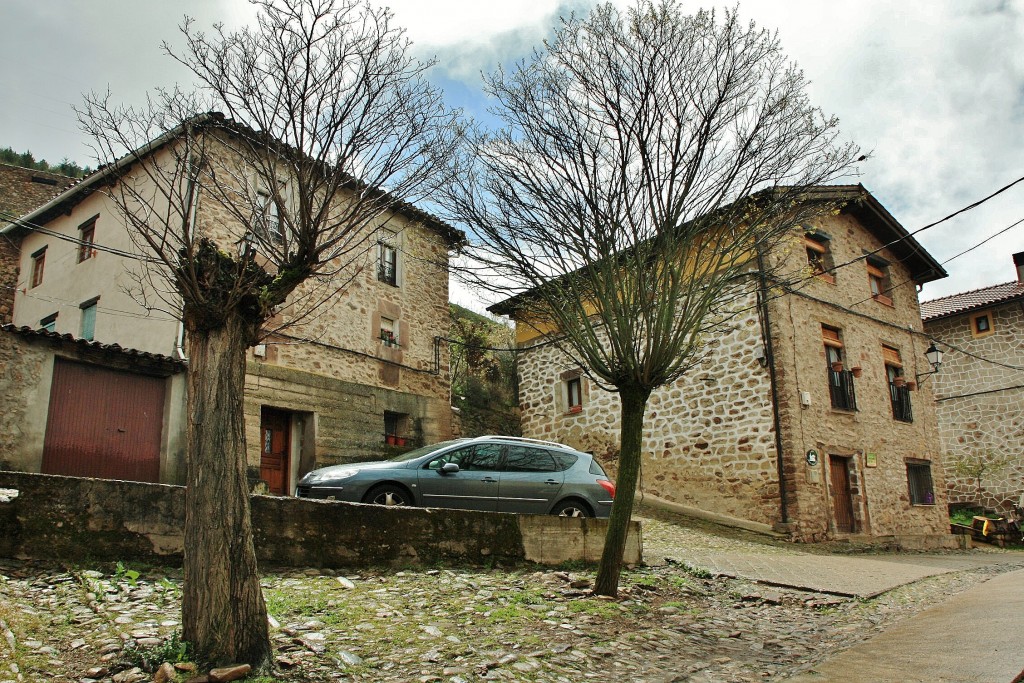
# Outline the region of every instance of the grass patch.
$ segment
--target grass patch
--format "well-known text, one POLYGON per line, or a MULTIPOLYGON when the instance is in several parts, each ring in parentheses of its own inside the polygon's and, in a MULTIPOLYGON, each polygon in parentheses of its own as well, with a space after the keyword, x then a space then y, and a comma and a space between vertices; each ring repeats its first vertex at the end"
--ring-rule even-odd
POLYGON ((133 647, 125 648, 121 654, 120 660, 129 667, 138 667, 143 670, 152 673, 164 662, 177 663, 190 661, 191 648, 189 644, 181 639, 180 632, 176 631, 172 636, 157 646, 149 647, 133 647))

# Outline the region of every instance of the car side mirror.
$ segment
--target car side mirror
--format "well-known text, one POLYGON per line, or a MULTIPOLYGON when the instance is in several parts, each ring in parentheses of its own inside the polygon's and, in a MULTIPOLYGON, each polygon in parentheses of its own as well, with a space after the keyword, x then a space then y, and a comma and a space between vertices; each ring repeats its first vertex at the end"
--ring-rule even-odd
POLYGON ((452 474, 456 473, 460 471, 459 465, 455 463, 449 462, 444 464, 443 464, 439 471, 442 474, 452 474))

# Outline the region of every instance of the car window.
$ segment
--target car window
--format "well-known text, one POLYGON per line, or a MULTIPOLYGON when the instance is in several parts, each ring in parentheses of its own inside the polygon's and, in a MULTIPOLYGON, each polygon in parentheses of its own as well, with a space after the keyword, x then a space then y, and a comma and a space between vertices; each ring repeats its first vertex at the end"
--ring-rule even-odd
POLYGON ((596 459, 592 459, 589 470, 591 474, 607 478, 607 475, 602 467, 596 459))
POLYGON ((502 446, 498 444, 480 444, 473 447, 473 455, 468 468, 474 471, 497 471, 499 468, 499 464, 501 456, 502 446))
POLYGON ((559 452, 553 452, 552 456, 555 460, 557 471, 565 471, 572 467, 578 460, 578 456, 569 453, 559 452))
POLYGON ((424 467, 427 469, 438 470, 446 463, 454 463, 458 465, 460 470, 467 469, 472 458, 473 450, 472 446, 449 451, 437 457, 430 460, 424 467))
POLYGON ((519 446, 509 446, 504 468, 504 471, 513 472, 556 472, 556 463, 550 452, 542 449, 519 446))

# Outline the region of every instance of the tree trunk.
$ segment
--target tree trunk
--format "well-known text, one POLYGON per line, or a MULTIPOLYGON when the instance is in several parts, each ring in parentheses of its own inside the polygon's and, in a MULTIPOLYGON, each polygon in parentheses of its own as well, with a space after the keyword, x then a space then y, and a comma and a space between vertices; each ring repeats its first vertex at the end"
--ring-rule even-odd
POLYGON ((271 662, 266 606, 261 591, 253 542, 244 430, 243 397, 247 341, 247 322, 229 312, 225 326, 211 330, 201 329, 189 332, 187 477, 182 618, 184 640, 192 645, 199 660, 212 664, 248 663, 258 670, 271 662))
POLYGON ((601 595, 616 597, 621 568, 632 511, 641 462, 644 413, 650 390, 620 390, 621 416, 620 451, 618 472, 616 480, 616 496, 613 504, 603 551, 596 579, 594 592, 601 595))

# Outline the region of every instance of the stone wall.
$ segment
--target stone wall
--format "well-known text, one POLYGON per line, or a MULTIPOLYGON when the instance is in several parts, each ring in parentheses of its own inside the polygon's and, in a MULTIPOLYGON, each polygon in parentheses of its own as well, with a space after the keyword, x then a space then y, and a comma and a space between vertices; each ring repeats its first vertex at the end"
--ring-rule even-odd
MULTIPOLYGON (((778 494, 770 384, 767 370, 757 360, 762 345, 752 293, 735 304, 742 313, 730 321, 725 331, 709 340, 704 361, 672 385, 656 390, 649 400, 645 420, 641 490, 668 501, 765 524, 773 524, 778 518, 778 494)), ((519 358, 523 436, 561 442, 595 454, 614 473, 618 456, 620 407, 617 395, 602 390, 583 377, 583 408, 578 412, 568 412, 565 400, 565 373, 573 374, 572 364, 553 345, 523 349, 519 358)))
POLYGON ((1024 346, 1024 311, 1019 301, 990 308, 993 332, 989 335, 975 338, 971 331, 971 316, 982 310, 927 322, 924 328, 932 338, 951 346, 941 346, 944 356, 940 372, 930 378, 936 391, 942 447, 949 466, 948 487, 950 503, 975 503, 1004 513, 1012 511, 1024 490, 1024 393, 1024 374, 1021 350, 1024 346), (996 470, 982 474, 980 489, 976 478, 954 471, 958 462, 971 469, 987 463, 997 465, 996 470))
MULTIPOLYGON (((796 541, 817 541, 842 537, 877 539, 901 538, 910 545, 947 546, 945 483, 933 397, 927 383, 911 394, 913 422, 895 421, 881 346, 899 350, 906 378, 928 370, 917 295, 909 272, 853 215, 841 213, 821 217, 815 227, 828 235, 833 263, 854 262, 831 277, 811 277, 803 242, 804 225, 769 257, 782 276, 771 282, 769 314, 778 391, 788 531, 796 541), (832 409, 821 325, 840 328, 848 369, 857 366, 860 377, 855 379, 857 410, 832 409), (852 497, 853 531, 837 529, 829 464, 831 456, 848 469, 852 497), (877 250, 889 263, 890 301, 872 299, 863 253, 877 250), (930 466, 934 489, 932 504, 911 505, 907 463, 930 466), (815 465, 807 465, 807 453, 813 449, 819 457, 815 465)), ((757 360, 766 357, 754 292, 735 306, 740 313, 719 333, 709 336, 704 362, 672 386, 655 391, 646 412, 641 489, 666 501, 763 524, 774 525, 783 521, 769 369, 757 360)), ((582 409, 568 411, 565 382, 579 372, 553 346, 525 347, 520 356, 520 391, 524 436, 559 441, 596 454, 612 470, 618 453, 619 402, 584 378, 582 409)))
MULTIPOLYGON (((383 507, 280 497, 252 496, 251 501, 257 558, 261 563, 286 566, 347 567, 459 564, 512 563, 523 561, 553 564, 574 560, 596 561, 600 558, 608 520, 580 519, 449 510, 383 507)), ((71 561, 138 561, 179 564, 182 559, 185 489, 177 486, 0 472, 0 489, 8 490, 0 500, 0 556, 71 561)), ((640 563, 640 526, 633 522, 625 555, 626 563, 640 563)))
MULTIPOLYGON (((6 216, 21 216, 47 201, 68 185, 74 182, 74 179, 60 175, 0 163, 0 211, 6 216)), ((10 323, 12 319, 16 286, 18 281, 21 234, 19 230, 0 239, 0 324, 10 323)), ((10 222, 0 215, 0 229, 5 228, 10 222)))
MULTIPOLYGON (((770 316, 778 386, 789 516, 795 538, 812 541, 840 536, 836 526, 829 458, 847 458, 853 501, 854 535, 881 537, 900 535, 933 536, 940 545, 948 532, 945 499, 945 481, 932 388, 927 382, 910 394, 914 421, 907 423, 894 419, 882 350, 883 344, 899 351, 907 379, 930 369, 923 353, 928 343, 921 333, 919 306, 913 281, 904 266, 885 249, 878 254, 890 261, 891 304, 872 299, 863 254, 882 248, 881 242, 847 214, 822 218, 818 227, 832 236, 829 245, 835 264, 854 262, 834 272, 835 282, 819 277, 801 281, 791 293, 771 301, 770 316), (822 325, 839 329, 845 370, 859 368, 860 376, 853 379, 857 410, 841 410, 832 407, 822 325), (907 461, 930 463, 935 496, 933 505, 910 505, 907 461), (809 466, 806 454, 812 449, 819 455, 817 464, 809 466)), ((803 249, 789 253, 789 273, 803 260, 803 249)))
POLYGON ((53 364, 53 354, 42 347, 26 343, 21 337, 0 330, 0 470, 40 471, 42 452, 49 401, 49 390, 53 364))

